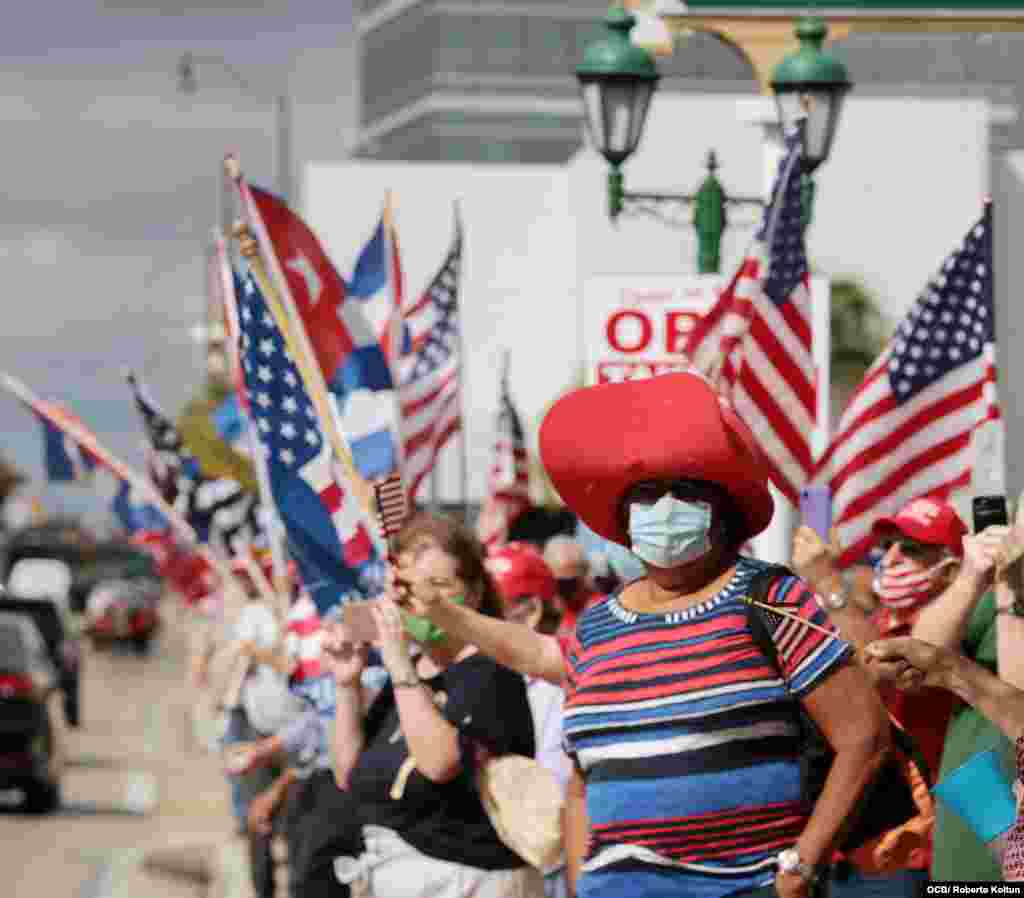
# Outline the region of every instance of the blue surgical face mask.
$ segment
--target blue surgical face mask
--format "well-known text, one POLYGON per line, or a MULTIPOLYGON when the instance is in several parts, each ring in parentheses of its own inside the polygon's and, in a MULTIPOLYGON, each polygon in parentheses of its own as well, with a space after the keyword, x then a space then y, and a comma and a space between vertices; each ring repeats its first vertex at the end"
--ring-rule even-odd
POLYGON ((653 504, 631 503, 629 511, 629 530, 632 552, 647 563, 660 568, 672 568, 697 560, 710 550, 710 535, 712 512, 710 504, 702 501, 683 501, 667 493, 653 504))

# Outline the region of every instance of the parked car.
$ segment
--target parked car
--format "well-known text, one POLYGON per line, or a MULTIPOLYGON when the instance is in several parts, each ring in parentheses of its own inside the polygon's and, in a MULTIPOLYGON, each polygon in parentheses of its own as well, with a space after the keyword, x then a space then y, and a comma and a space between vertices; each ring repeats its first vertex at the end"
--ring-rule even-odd
POLYGON ((61 776, 66 762, 60 737, 59 710, 54 706, 59 694, 57 672, 48 657, 45 643, 32 619, 25 614, 0 610, 0 790, 20 790, 23 794, 23 809, 31 813, 44 813, 56 809, 60 803, 61 776))
POLYGON ((96 642, 125 639, 130 640, 139 654, 145 654, 160 625, 158 605, 162 590, 160 583, 148 578, 102 580, 94 586, 87 598, 85 620, 85 632, 96 642))
POLYGON ((20 558, 11 568, 5 593, 0 596, 0 610, 16 610, 29 614, 36 624, 46 644, 51 660, 59 674, 59 685, 63 693, 64 715, 69 725, 76 727, 80 726, 81 710, 81 675, 82 659, 79 616, 71 612, 69 598, 72 579, 71 570, 65 561, 51 558, 20 558))
POLYGON ((80 638, 68 632, 56 605, 50 600, 19 597, 8 591, 0 596, 0 612, 19 614, 31 619, 43 641, 48 659, 56 672, 57 686, 60 691, 64 719, 70 727, 79 727, 81 720, 81 651, 80 638))
POLYGON ((61 560, 68 566, 72 579, 68 599, 71 612, 77 614, 84 612, 88 588, 80 582, 79 573, 87 558, 91 558, 95 551, 96 541, 89 532, 71 522, 57 522, 22 529, 9 535, 0 548, 0 572, 3 582, 7 582, 14 567, 20 560, 43 558, 61 560))

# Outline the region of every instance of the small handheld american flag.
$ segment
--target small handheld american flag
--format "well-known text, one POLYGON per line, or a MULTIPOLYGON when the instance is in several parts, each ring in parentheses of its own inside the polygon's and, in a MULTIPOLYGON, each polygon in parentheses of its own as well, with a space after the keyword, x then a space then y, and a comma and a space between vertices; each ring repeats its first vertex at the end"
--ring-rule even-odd
POLYGON ((393 539, 403 527, 408 517, 408 505, 406 491, 400 474, 394 473, 386 478, 374 482, 373 487, 378 519, 382 535, 388 544, 388 562, 395 564, 393 539))
POLYGON ((839 632, 829 630, 807 620, 796 613, 784 610, 781 603, 773 604, 764 603, 745 595, 739 597, 740 602, 762 609, 773 623, 780 624, 783 618, 793 621, 801 626, 818 631, 831 639, 841 639, 839 632))

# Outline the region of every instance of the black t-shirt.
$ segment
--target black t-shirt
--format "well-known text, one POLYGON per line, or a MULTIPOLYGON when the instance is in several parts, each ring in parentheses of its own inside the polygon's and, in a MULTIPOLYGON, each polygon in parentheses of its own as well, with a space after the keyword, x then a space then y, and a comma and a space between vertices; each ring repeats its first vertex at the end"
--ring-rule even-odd
POLYGON ((437 676, 423 682, 434 691, 435 701, 445 718, 459 730, 463 767, 452 781, 442 784, 431 782, 417 770, 410 772, 400 798, 392 798, 392 790, 410 750, 401 731, 393 690, 388 685, 371 705, 365 722, 366 744, 350 774, 349 790, 358 803, 363 822, 392 829, 423 854, 439 859, 488 870, 520 868, 526 863, 501 842, 488 819, 479 798, 474 779, 474 746, 484 745, 494 754, 515 753, 533 757, 535 750, 532 718, 523 677, 478 653, 450 666, 437 676))

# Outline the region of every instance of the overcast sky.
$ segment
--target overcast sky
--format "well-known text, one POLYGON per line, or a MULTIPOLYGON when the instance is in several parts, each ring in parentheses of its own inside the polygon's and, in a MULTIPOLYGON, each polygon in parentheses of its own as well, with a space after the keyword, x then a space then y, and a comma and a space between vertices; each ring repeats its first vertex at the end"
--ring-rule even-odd
MULTIPOLYGON (((202 317, 204 305, 203 245, 217 220, 219 160, 227 150, 239 151, 246 173, 257 182, 273 183, 275 129, 273 96, 287 90, 295 105, 294 148, 296 174, 303 160, 338 158, 348 140, 354 116, 351 0, 101 0, 35 0, 21 4, 0 30, 0 154, 0 268, 6 313, 0 336, 0 368, 19 377, 42 396, 67 400, 112 448, 138 462, 141 432, 119 372, 128 366, 142 373, 169 410, 176 411, 196 388, 201 357, 188 332, 202 317), (249 81, 254 95, 244 94, 218 64, 198 65, 199 92, 189 97, 178 92, 174 71, 185 50, 223 58, 249 81)), ((0 398, 4 453, 26 472, 41 476, 41 442, 35 420, 5 395, 0 398)), ((49 489, 45 496, 57 504, 69 491, 49 489)))

